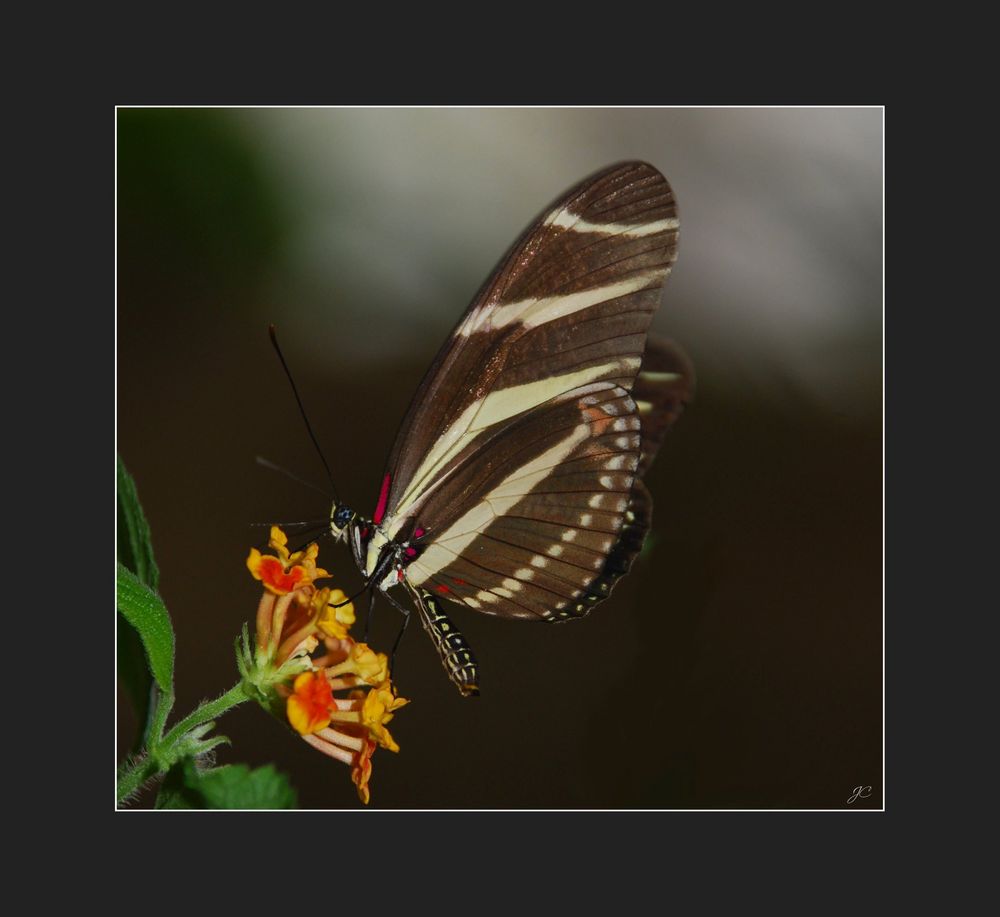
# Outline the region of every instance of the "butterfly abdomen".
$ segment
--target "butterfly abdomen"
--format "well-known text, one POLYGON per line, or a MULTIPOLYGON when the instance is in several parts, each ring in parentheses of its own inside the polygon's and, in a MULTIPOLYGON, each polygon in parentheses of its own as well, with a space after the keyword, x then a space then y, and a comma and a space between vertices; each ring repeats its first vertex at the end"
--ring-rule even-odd
POLYGON ((413 590, 424 628, 431 638, 446 670, 450 678, 464 696, 479 695, 479 680, 478 665, 467 642, 448 617, 443 613, 435 596, 425 590, 413 590))

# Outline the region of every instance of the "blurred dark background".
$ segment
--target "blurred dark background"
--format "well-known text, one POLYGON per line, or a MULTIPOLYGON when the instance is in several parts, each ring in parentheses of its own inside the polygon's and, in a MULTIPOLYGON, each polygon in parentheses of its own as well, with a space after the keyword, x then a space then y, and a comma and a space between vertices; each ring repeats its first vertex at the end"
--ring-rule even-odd
MULTIPOLYGON (((260 590, 243 565, 250 546, 267 538, 254 522, 316 518, 329 512, 322 496, 253 463, 258 453, 322 484, 324 475, 267 338, 273 320, 344 499, 370 513, 399 420, 435 351, 501 254, 542 206, 588 173, 619 159, 646 158, 672 182, 681 211, 681 253, 653 328, 681 340, 698 369, 698 399, 676 427, 647 480, 655 499, 654 530, 645 555, 592 617, 557 628, 507 622, 448 607, 480 657, 483 695, 460 699, 418 625, 405 638, 395 673, 402 693, 413 701, 390 726, 403 751, 374 756, 373 808, 844 808, 855 786, 872 785, 872 795, 852 807, 882 805, 882 112, 878 109, 585 109, 555 110, 121 109, 118 113, 117 447, 135 480, 151 525, 164 596, 177 630, 177 711, 184 712, 236 682, 232 639, 253 615, 260 590)), ((347 769, 317 753, 258 708, 246 704, 220 721, 233 743, 219 761, 273 762, 292 778, 304 808, 358 807, 347 769)), ((347 590, 361 583, 347 551, 326 541, 320 558, 347 590)), ((136 724, 127 700, 118 692, 119 756, 132 741, 136 724)), ((372 643, 388 648, 400 620, 382 604, 372 643)))

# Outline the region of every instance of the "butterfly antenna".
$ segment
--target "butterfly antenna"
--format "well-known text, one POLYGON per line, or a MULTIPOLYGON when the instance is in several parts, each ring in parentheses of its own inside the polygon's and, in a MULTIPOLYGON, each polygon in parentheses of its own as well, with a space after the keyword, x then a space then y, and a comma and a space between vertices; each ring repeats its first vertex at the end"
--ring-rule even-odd
MULTIPOLYGON (((308 539, 292 549, 293 554, 305 549, 309 545, 317 541, 321 538, 328 537, 332 537, 332 534, 327 526, 323 529, 313 533, 308 539)), ((301 535, 302 533, 297 533, 301 535)))
POLYGON ((332 494, 317 485, 298 476, 289 470, 270 461, 259 455, 254 457, 257 464, 270 470, 278 472, 295 481, 305 486, 324 494, 327 498, 333 498, 332 494))
POLYGON ((271 341, 289 381, 310 437, 320 457, 329 479, 334 500, 338 501, 332 473, 327 462, 323 451, 320 446, 307 417, 304 406, 286 361, 282 353, 276 337, 276 326, 271 322, 269 329, 271 341))

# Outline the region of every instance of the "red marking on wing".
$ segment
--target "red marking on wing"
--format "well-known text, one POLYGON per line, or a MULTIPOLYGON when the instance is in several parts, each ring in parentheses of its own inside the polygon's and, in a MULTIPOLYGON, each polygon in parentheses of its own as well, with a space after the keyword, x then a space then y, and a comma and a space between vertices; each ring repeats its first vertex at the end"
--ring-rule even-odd
POLYGON ((417 554, 417 550, 412 547, 407 547, 405 550, 406 555, 410 557, 415 557, 417 554))
POLYGON ((376 525, 380 524, 383 518, 384 518, 391 480, 391 475, 387 474, 382 482, 380 494, 375 512, 372 520, 376 525))
POLYGON ((448 586, 443 584, 440 584, 436 586, 437 591, 444 593, 448 593, 451 591, 448 586))
POLYGON ((453 581, 458 585, 466 585, 466 581, 462 579, 457 578, 453 578, 453 581))
POLYGON ((609 415, 598 406, 587 406, 581 400, 578 404, 584 416, 593 426, 594 435, 599 436, 605 435, 612 424, 615 418, 609 415))
POLYGON ((413 538, 420 538, 425 534, 425 530, 422 528, 416 528, 413 533, 413 538))

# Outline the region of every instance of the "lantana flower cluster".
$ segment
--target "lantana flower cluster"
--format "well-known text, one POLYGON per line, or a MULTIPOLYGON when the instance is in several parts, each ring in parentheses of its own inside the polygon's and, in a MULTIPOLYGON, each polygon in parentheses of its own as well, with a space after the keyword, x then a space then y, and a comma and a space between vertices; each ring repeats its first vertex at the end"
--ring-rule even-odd
POLYGON ((315 543, 290 554, 285 533, 276 525, 271 528, 269 546, 275 554, 264 554, 253 548, 247 560, 248 570, 264 586, 256 617, 256 635, 252 649, 246 625, 236 656, 244 681, 264 707, 287 722, 307 743, 325 754, 348 765, 362 803, 368 804, 373 752, 380 746, 398 753, 399 747, 386 727, 396 711, 409 701, 397 695, 390 678, 388 658, 351 637, 349 631, 355 620, 354 608, 342 590, 316 586, 316 580, 329 578, 329 572, 317 566, 318 548, 315 543))

